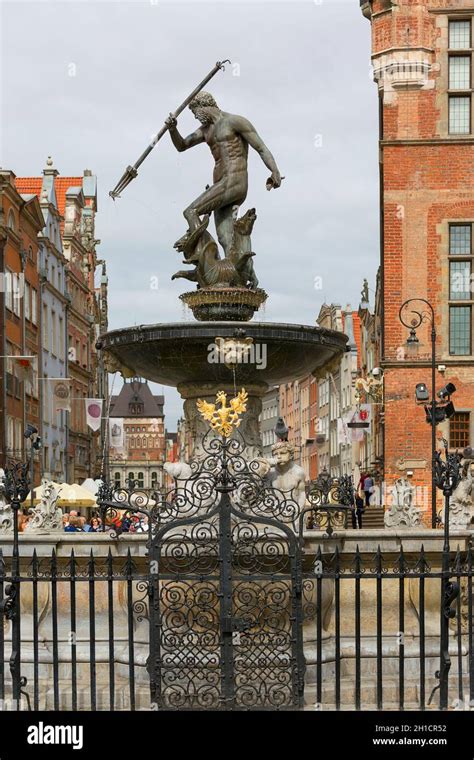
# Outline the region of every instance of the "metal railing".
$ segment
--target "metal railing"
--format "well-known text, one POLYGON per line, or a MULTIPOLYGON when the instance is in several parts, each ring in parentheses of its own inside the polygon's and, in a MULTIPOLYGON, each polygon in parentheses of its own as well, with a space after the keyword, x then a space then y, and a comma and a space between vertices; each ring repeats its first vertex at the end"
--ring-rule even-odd
POLYGON ((473 549, 451 555, 444 571, 442 561, 439 569, 432 569, 422 546, 418 558, 406 557, 402 549, 396 559, 387 561, 379 548, 373 557, 364 555, 357 549, 351 560, 337 552, 327 555, 325 545, 318 547, 313 567, 303 569, 303 604, 304 624, 307 629, 306 641, 313 640, 315 649, 309 681, 314 705, 320 709, 424 709, 442 706, 440 661, 444 663, 443 642, 443 617, 447 614, 450 636, 449 657, 455 660, 454 666, 445 673, 447 709, 474 708, 474 640, 472 612, 473 549), (454 607, 440 608, 439 601, 447 579, 458 586, 460 592, 455 599, 454 607), (325 605, 330 596, 331 624, 325 628, 325 605))

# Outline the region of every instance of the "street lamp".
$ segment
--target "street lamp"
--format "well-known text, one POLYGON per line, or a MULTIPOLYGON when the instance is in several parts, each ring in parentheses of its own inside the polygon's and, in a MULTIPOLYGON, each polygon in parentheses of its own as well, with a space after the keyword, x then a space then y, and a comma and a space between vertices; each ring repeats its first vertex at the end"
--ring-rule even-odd
POLYGON ((400 308, 399 313, 399 318, 401 323, 411 331, 407 340, 407 351, 412 356, 416 354, 419 346, 419 340, 416 334, 416 330, 422 323, 427 322, 431 325, 431 383, 432 387, 431 398, 431 429, 432 433, 431 438, 431 470, 432 474, 431 481, 431 518, 432 528, 435 528, 437 523, 436 502, 435 466, 436 450, 436 393, 435 389, 436 375, 436 339, 435 316, 433 307, 426 299, 420 298, 413 298, 405 301, 400 308), (410 312, 412 316, 409 322, 404 319, 403 312, 410 305, 410 312), (421 303, 428 307, 428 311, 422 306, 421 311, 411 306, 416 303, 421 303))
MULTIPOLYGON (((12 644, 9 664, 12 680, 13 709, 19 710, 22 691, 22 687, 26 685, 26 679, 21 677, 21 653, 20 596, 21 583, 20 579, 19 534, 18 520, 21 504, 26 498, 30 484, 28 479, 29 463, 14 463, 5 467, 2 485, 6 501, 12 509, 13 529, 12 571, 11 582, 5 588, 5 597, 0 602, 0 615, 4 616, 11 621, 11 640, 12 644)), ((0 617, 0 625, 4 626, 3 621, 0 617)))
POLYGON ((464 459, 464 467, 471 467, 474 459, 474 452, 469 446, 462 452, 448 453, 448 443, 443 438, 445 457, 443 461, 440 452, 436 452, 435 465, 435 479, 436 485, 444 494, 444 537, 442 557, 442 568, 440 614, 440 668, 435 674, 439 681, 438 685, 433 689, 428 704, 432 701, 435 691, 439 688, 439 706, 441 710, 448 710, 449 676, 451 662, 449 651, 449 628, 450 620, 456 616, 456 610, 452 607, 460 592, 459 582, 451 581, 450 556, 450 499, 461 478, 461 463, 464 459))

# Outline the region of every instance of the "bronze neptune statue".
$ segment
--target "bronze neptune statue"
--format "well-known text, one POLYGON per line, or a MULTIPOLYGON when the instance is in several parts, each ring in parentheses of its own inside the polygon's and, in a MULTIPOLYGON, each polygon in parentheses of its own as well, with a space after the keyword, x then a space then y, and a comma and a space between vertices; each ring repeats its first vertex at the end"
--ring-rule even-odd
POLYGON ((184 264, 192 267, 175 273, 172 279, 182 277, 197 283, 198 292, 182 294, 181 298, 192 310, 197 319, 232 319, 247 321, 266 298, 265 292, 259 288, 252 261, 251 235, 256 218, 255 209, 250 209, 239 218, 238 211, 248 195, 248 147, 255 149, 271 173, 266 183, 267 190, 280 187, 282 179, 274 157, 249 120, 244 117, 222 111, 211 94, 203 90, 204 86, 224 64, 218 61, 207 76, 175 111, 169 115, 162 128, 136 163, 128 167, 117 185, 110 194, 114 200, 137 174, 137 169, 161 137, 168 131, 175 148, 180 152, 206 142, 214 159, 213 184, 208 186, 183 212, 189 228, 173 247, 184 255, 184 264), (177 118, 187 105, 201 125, 187 137, 182 136, 177 127, 177 118), (217 236, 217 242, 208 230, 211 213, 214 217, 217 236), (224 256, 220 256, 218 242, 222 248, 224 256))
POLYGON ((171 115, 166 121, 172 141, 177 150, 181 152, 204 142, 208 144, 215 161, 213 176, 214 184, 197 197, 183 212, 189 226, 190 235, 201 226, 200 216, 214 213, 217 236, 226 256, 230 255, 234 237, 234 221, 233 208, 241 206, 246 199, 248 188, 248 145, 258 152, 267 168, 272 172, 267 182, 267 189, 280 187, 281 181, 280 174, 273 156, 250 122, 244 117, 224 112, 218 106, 213 96, 209 93, 202 91, 191 101, 189 108, 202 125, 195 131, 184 139, 178 131, 176 118, 171 115))

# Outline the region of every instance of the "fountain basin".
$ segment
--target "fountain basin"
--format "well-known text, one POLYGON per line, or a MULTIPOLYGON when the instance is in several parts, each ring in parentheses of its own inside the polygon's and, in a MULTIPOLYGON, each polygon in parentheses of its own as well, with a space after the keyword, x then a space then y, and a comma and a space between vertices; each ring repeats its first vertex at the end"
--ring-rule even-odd
POLYGON ((346 351, 347 335, 315 326, 278 323, 212 321, 208 322, 156 324, 131 327, 108 332, 100 337, 97 346, 108 354, 110 371, 119 370, 126 376, 136 375, 157 383, 174 387, 188 383, 213 384, 229 384, 232 374, 227 364, 210 360, 215 337, 231 338, 238 334, 253 339, 254 345, 259 347, 247 360, 238 364, 236 368, 236 380, 239 385, 254 384, 277 385, 299 379, 311 373, 316 374, 346 351))

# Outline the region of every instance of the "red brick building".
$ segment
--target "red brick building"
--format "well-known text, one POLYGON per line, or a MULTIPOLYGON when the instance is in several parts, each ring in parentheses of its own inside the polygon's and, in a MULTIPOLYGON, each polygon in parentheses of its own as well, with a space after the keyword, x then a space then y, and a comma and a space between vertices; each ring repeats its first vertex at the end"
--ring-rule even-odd
MULTIPOLYGON (((33 194, 21 194, 16 187, 14 173, 3 169, 0 173, 0 251, 2 280, 0 290, 0 334, 1 338, 0 365, 0 466, 4 467, 8 461, 24 462, 29 454, 29 446, 25 443, 24 432, 28 422, 40 429, 38 382, 38 358, 40 350, 39 312, 38 233, 43 229, 44 221, 38 198, 33 194), (25 377, 19 360, 11 360, 9 357, 32 357, 32 373, 25 377)), ((39 457, 35 455, 35 479, 39 476, 39 457)))
MULTIPOLYGON (((53 186, 55 202, 60 219, 61 246, 65 264, 65 318, 60 321, 61 329, 53 329, 57 321, 51 321, 52 313, 48 314, 44 287, 40 294, 39 321, 43 328, 43 338, 38 337, 43 346, 64 341, 67 348, 67 376, 70 381, 71 409, 67 414, 65 451, 61 453, 65 461, 65 471, 69 482, 80 482, 89 477, 97 477, 101 474, 103 441, 105 433, 104 422, 99 431, 93 433, 87 424, 85 398, 102 398, 106 409, 108 396, 107 373, 95 346, 98 336, 107 330, 107 280, 104 261, 98 259, 96 248, 100 241, 96 239, 97 179, 87 168, 81 176, 61 176, 49 157, 44 175, 48 175, 53 186), (102 270, 100 285, 96 287, 95 279, 97 267, 101 264, 102 270)), ((31 203, 41 200, 44 177, 14 178, 17 191, 31 203)), ((64 282, 58 285, 60 277, 58 265, 43 271, 42 278, 48 280, 50 286, 58 286, 58 290, 64 291, 64 282)), ((49 392, 44 365, 40 374, 43 384, 43 405, 49 392)), ((44 440, 45 453, 51 442, 44 440)), ((40 267, 35 263, 36 279, 40 267)))
POLYGON ((437 336, 437 388, 453 381, 458 391, 453 398, 458 415, 438 427, 438 436, 444 435, 452 448, 464 446, 474 441, 474 346, 473 335, 474 301, 472 285, 474 202, 474 82, 473 73, 474 3, 468 0, 361 0, 361 10, 372 26, 372 60, 379 97, 380 131, 381 225, 381 310, 383 331, 381 353, 385 390, 385 477, 388 484, 411 469, 414 485, 424 486, 426 515, 429 520, 431 441, 423 410, 415 406, 414 387, 421 381, 430 384, 430 326, 426 321, 418 331, 421 352, 413 359, 405 350, 407 331, 399 321, 399 307, 408 298, 426 298, 434 307, 437 336))

